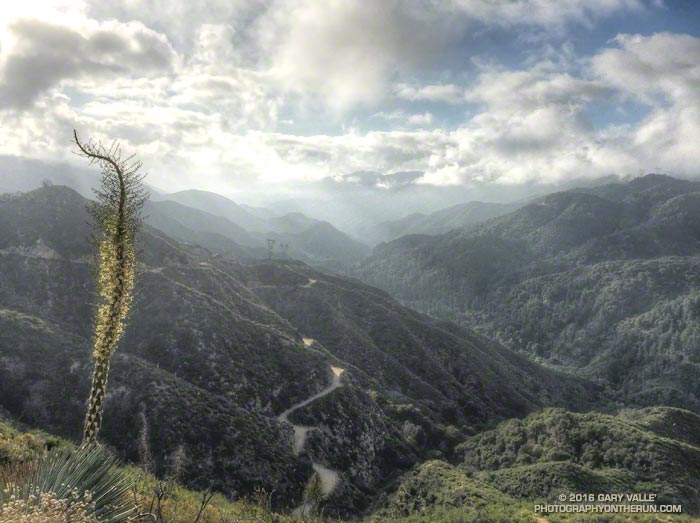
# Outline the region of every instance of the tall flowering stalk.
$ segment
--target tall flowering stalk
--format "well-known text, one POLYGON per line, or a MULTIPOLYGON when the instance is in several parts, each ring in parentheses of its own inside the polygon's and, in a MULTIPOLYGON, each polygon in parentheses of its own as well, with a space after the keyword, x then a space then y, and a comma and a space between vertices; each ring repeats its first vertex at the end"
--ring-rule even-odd
POLYGON ((98 302, 95 315, 93 345, 94 369, 90 394, 88 400, 83 432, 83 445, 95 445, 101 426, 111 358, 123 333, 126 319, 132 303, 136 260, 135 245, 136 236, 142 221, 141 213, 148 196, 142 184, 144 175, 139 172, 142 164, 131 156, 123 160, 119 145, 115 142, 108 148, 92 140, 82 143, 74 130, 74 140, 78 149, 77 154, 88 159, 91 165, 99 165, 101 172, 101 189, 95 191, 96 201, 89 207, 97 234, 95 239, 99 248, 97 272, 97 284, 98 302))

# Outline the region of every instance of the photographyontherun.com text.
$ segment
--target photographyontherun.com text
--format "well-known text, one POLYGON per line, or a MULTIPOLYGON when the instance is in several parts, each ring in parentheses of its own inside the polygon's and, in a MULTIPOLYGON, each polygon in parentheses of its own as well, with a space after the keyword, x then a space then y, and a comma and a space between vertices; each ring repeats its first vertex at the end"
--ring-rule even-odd
POLYGON ((648 493, 603 493, 599 494, 585 493, 563 493, 558 496, 558 503, 549 503, 535 504, 534 509, 536 513, 571 513, 616 514, 642 513, 653 514, 678 514, 682 512, 682 506, 678 504, 657 504, 657 495, 648 493))

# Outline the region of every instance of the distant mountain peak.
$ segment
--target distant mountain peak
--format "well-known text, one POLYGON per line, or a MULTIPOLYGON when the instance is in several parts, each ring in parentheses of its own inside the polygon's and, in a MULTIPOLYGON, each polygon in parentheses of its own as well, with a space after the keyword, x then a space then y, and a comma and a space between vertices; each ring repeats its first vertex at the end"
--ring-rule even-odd
POLYGON ((666 174, 661 174, 651 173, 634 179, 628 183, 628 187, 635 190, 645 190, 661 186, 671 188, 677 188, 684 191, 689 187, 696 186, 700 189, 700 182, 676 178, 666 174))

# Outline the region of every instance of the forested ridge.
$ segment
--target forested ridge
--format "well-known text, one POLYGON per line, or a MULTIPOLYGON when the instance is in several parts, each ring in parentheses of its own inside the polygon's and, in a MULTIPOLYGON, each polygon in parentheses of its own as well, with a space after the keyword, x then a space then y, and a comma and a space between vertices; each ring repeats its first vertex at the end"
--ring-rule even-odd
POLYGON ((641 406, 662 404, 700 410, 700 339, 698 335, 698 298, 700 266, 700 184, 659 175, 649 175, 629 182, 551 194, 507 215, 477 225, 436 236, 408 236, 380 246, 356 270, 363 280, 385 289, 410 306, 472 328, 535 360, 606 384, 619 395, 620 404, 641 406))

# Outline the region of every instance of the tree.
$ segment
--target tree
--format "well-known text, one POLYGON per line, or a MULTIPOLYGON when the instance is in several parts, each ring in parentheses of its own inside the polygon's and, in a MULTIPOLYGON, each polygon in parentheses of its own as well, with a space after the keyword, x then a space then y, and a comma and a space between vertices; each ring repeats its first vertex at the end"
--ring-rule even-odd
POLYGON ((317 513, 319 507, 325 496, 323 488, 323 484, 319 472, 314 472, 305 486, 303 494, 303 508, 302 515, 313 515, 317 513))
POLYGON ((149 196, 142 184, 144 175, 139 172, 142 164, 131 156, 123 160, 119 144, 115 142, 108 148, 92 140, 82 143, 74 130, 74 140, 78 149, 77 154, 88 159, 90 164, 99 166, 101 170, 101 189, 95 190, 96 200, 90 207, 93 223, 97 233, 95 240, 99 249, 96 277, 98 302, 95 314, 93 341, 94 370, 83 430, 83 445, 95 445, 101 426, 111 357, 124 330, 125 322, 132 302, 136 259, 135 248, 136 235, 142 222, 142 209, 149 196))

